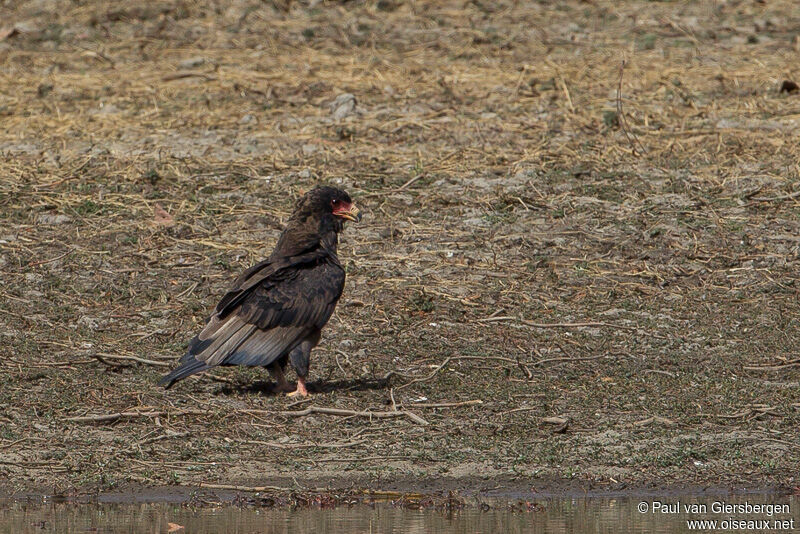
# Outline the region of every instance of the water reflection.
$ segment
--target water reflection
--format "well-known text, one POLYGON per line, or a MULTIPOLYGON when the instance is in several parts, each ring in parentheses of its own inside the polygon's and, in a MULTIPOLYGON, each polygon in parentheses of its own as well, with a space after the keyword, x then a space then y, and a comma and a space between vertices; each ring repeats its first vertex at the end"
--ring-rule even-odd
POLYGON ((328 532, 369 533, 450 533, 454 534, 497 533, 613 533, 617 532, 656 533, 691 532, 686 523, 687 519, 723 520, 732 516, 747 520, 794 520, 794 529, 800 530, 800 497, 749 495, 729 497, 642 497, 551 499, 539 500, 531 512, 523 506, 511 506, 495 501, 490 510, 482 511, 479 507, 469 506, 459 511, 411 510, 384 504, 373 506, 362 505, 330 509, 308 508, 303 509, 238 507, 232 505, 200 508, 178 504, 96 504, 11 502, 0 505, 0 532, 15 533, 113 533, 148 534, 169 532, 171 525, 175 534, 234 533, 314 534, 328 532), (684 505, 703 502, 710 508, 713 501, 788 504, 791 512, 778 514, 685 514, 684 505), (652 501, 674 504, 680 502, 680 513, 653 513, 652 501), (645 513, 639 511, 642 501, 649 506, 645 513))

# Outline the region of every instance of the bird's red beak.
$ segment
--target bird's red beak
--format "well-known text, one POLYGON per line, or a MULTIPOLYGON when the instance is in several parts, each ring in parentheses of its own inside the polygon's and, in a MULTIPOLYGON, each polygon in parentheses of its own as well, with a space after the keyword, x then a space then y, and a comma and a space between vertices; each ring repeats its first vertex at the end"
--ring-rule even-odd
POLYGON ((361 220, 362 216, 359 209, 355 205, 351 203, 344 203, 342 202, 340 207, 337 208, 333 213, 334 215, 350 221, 357 222, 361 220))

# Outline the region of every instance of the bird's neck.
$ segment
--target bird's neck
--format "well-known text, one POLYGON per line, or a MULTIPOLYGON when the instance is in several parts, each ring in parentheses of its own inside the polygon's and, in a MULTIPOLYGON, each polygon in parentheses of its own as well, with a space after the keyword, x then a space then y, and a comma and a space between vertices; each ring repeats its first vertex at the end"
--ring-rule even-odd
POLYGON ((285 257, 296 256, 317 249, 323 249, 335 258, 337 253, 338 241, 338 232, 342 223, 330 216, 329 220, 319 220, 294 218, 290 220, 282 233, 272 254, 273 257, 285 257))

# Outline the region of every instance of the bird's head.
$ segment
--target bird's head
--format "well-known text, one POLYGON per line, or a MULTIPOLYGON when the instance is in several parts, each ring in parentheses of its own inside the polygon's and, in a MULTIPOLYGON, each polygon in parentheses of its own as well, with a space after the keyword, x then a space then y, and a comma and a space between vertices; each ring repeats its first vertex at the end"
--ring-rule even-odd
POLYGON ((345 221, 360 221, 361 215, 348 194, 340 189, 327 186, 317 186, 306 193, 299 201, 293 214, 289 219, 272 255, 277 256, 291 256, 299 254, 319 245, 335 254, 338 242, 338 234, 343 228, 345 221))
POLYGON ((298 212, 306 212, 320 217, 324 220, 332 216, 333 219, 336 223, 337 229, 340 229, 344 221, 350 221, 357 222, 361 220, 361 215, 359 210, 355 205, 349 195, 344 191, 335 187, 323 186, 318 186, 305 194, 301 200, 298 207, 298 212))

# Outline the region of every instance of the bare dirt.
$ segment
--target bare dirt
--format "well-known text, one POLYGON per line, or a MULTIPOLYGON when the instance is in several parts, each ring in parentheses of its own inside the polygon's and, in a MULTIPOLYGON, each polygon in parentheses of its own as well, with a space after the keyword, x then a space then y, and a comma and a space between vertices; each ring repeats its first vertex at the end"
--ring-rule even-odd
POLYGON ((796 488, 800 451, 800 374, 798 318, 800 199, 798 157, 799 95, 779 90, 784 79, 797 80, 800 17, 792 1, 643 2, 165 1, 90 2, 41 0, 0 4, 0 483, 6 492, 83 492, 131 486, 329 484, 387 487, 412 481, 432 488, 443 478, 460 487, 551 489, 713 487, 796 488), (303 404, 274 393, 264 370, 222 369, 164 391, 156 385, 238 272, 267 255, 299 194, 321 181, 347 188, 367 216, 343 233, 339 254, 349 274, 345 294, 312 359, 311 398, 303 404), (348 415, 286 413, 311 407, 350 410, 348 415))

